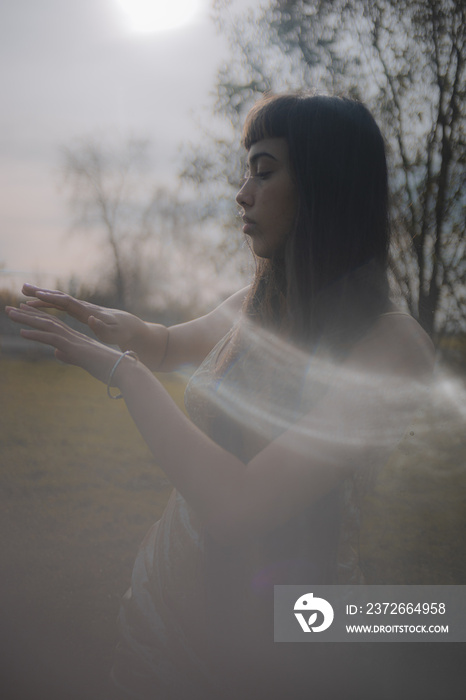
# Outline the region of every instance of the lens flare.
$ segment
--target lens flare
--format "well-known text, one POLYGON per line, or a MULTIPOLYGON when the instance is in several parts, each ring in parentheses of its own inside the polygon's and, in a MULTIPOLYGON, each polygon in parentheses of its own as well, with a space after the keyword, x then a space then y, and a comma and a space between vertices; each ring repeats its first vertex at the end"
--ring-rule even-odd
MULTIPOLYGON (((440 394, 447 387, 460 405, 462 401, 457 384, 440 382, 429 388, 422 382, 393 374, 377 375, 371 372, 351 367, 349 363, 333 361, 320 352, 310 355, 281 338, 250 323, 242 323, 238 350, 224 372, 212 379, 212 368, 215 364, 220 348, 215 348, 206 362, 206 371, 197 372, 188 386, 187 401, 200 401, 211 404, 211 415, 228 416, 225 425, 235 424, 240 431, 263 446, 286 431, 290 431, 296 450, 324 452, 329 445, 388 451, 395 447, 409 427, 415 415, 428 403, 432 401, 432 393, 440 394)), ((426 424, 420 432, 429 430, 426 424)))
POLYGON ((118 3, 123 11, 129 26, 132 31, 143 34, 157 33, 171 30, 187 24, 192 21, 200 9, 200 0, 172 0, 170 3, 165 0, 118 0, 118 3))

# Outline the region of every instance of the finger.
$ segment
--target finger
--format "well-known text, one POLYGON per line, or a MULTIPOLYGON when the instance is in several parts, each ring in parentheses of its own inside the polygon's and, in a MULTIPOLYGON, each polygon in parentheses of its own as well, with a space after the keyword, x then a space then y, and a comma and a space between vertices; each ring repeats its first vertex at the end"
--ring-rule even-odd
POLYGON ((87 336, 72 328, 63 321, 54 315, 35 309, 31 309, 25 305, 21 305, 26 308, 15 309, 10 307, 10 311, 8 315, 12 320, 19 324, 23 324, 29 326, 34 329, 61 337, 70 341, 75 340, 81 340, 87 338, 87 336))
POLYGON ((26 295, 27 296, 34 296, 38 292, 47 292, 52 291, 54 290, 49 290, 29 283, 25 283, 22 288, 22 293, 26 295))
POLYGON ((39 309, 41 308, 36 307, 28 302, 24 303, 20 303, 19 308, 21 310, 27 313, 38 315, 47 316, 51 317, 49 316, 51 315, 39 309))
POLYGON ((59 307, 58 306, 41 300, 36 298, 37 299, 32 299, 25 302, 28 306, 36 308, 53 308, 58 309, 59 307))
POLYGON ((64 311, 78 320, 87 324, 91 315, 99 319, 108 324, 115 323, 114 314, 112 309, 107 309, 88 302, 77 299, 68 294, 55 290, 51 290, 40 288, 30 284, 23 285, 23 293, 36 298, 27 300, 27 304, 36 308, 55 308, 64 311))
POLYGON ((114 318, 113 313, 109 310, 105 310, 100 307, 85 301, 79 300, 69 295, 59 292, 37 292, 38 301, 48 305, 53 308, 59 309, 64 311, 69 315, 83 323, 88 324, 91 314, 105 322, 111 322, 114 318))
POLYGON ((81 341, 87 337, 72 329, 70 329, 66 324, 47 313, 26 311, 11 309, 10 318, 15 321, 30 327, 20 329, 20 335, 26 339, 42 343, 53 347, 57 350, 56 354, 59 359, 69 364, 78 364, 77 360, 70 351, 70 348, 76 347, 76 343, 81 341))
POLYGON ((4 308, 6 315, 12 320, 16 322, 20 322, 22 318, 27 317, 33 314, 28 314, 26 310, 19 308, 8 306, 4 308))
POLYGON ((31 303, 38 302, 40 298, 36 295, 42 296, 47 295, 54 295, 63 296, 63 293, 57 290, 52 290, 43 288, 27 283, 22 286, 22 293, 26 296, 33 297, 33 299, 27 300, 27 303, 31 303))
POLYGON ((34 329, 20 329, 20 336, 30 341, 34 341, 54 348, 55 358, 65 363, 75 365, 77 362, 68 351, 68 341, 63 337, 55 334, 34 329))
POLYGON ((50 322, 51 319, 54 320, 49 314, 32 309, 28 309, 7 307, 6 312, 10 319, 18 323, 24 323, 27 325, 34 325, 39 324, 43 326, 46 323, 50 322))
POLYGON ((93 305, 89 305, 90 315, 107 325, 117 325, 115 318, 115 314, 113 310, 104 308, 97 306, 93 305))
POLYGON ((42 311, 41 309, 36 307, 32 307, 28 304, 21 303, 18 310, 19 311, 25 314, 29 317, 39 317, 49 319, 54 319, 59 321, 58 317, 54 314, 47 313, 46 311, 42 311))
MULTIPOLYGON (((67 308, 67 313, 78 320, 89 325, 95 334, 96 330, 91 325, 91 319, 101 321, 105 324, 115 324, 114 316, 112 312, 100 308, 86 302, 81 302, 70 297, 70 304, 67 308), (82 307, 78 313, 78 304, 82 307), (73 310, 72 302, 76 303, 73 310), (92 311, 92 315, 88 315, 92 311)), ((65 311, 63 304, 52 303, 37 298, 25 301, 25 305, 29 308, 39 309, 44 308, 65 311)))
POLYGON ((36 328, 44 329, 48 332, 57 331, 65 331, 70 335, 74 335, 78 333, 67 326, 64 322, 49 314, 36 309, 31 309, 25 305, 22 305, 22 308, 18 309, 11 307, 7 307, 7 314, 10 319, 16 323, 23 324, 36 328))
POLYGON ((70 307, 72 307, 72 300, 73 298, 63 292, 46 290, 37 290, 35 293, 36 300, 31 301, 38 301, 44 303, 51 304, 58 308, 70 313, 70 307))
POLYGON ((20 334, 23 338, 41 343, 59 349, 63 354, 65 340, 64 338, 56 334, 41 330, 27 328, 29 329, 21 329, 20 334))
POLYGON ((49 308, 55 308, 64 311, 78 320, 86 324, 90 311, 88 302, 83 302, 63 292, 43 289, 35 287, 32 285, 25 285, 22 291, 34 295, 35 299, 29 300, 28 304, 35 307, 46 306, 49 308))
POLYGON ((116 323, 109 324, 100 319, 95 316, 90 316, 88 320, 88 324, 90 329, 94 332, 97 337, 104 342, 109 342, 115 338, 117 327, 116 323))

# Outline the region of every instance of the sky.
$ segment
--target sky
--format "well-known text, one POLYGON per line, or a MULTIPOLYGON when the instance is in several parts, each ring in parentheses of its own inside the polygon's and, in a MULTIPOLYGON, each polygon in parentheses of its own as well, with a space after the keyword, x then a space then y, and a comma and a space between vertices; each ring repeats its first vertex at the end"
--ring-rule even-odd
MULTIPOLYGON (((199 7, 188 24, 162 32, 142 33, 136 31, 117 0, 7 0, 0 4, 0 91, 2 98, 0 138, 0 287, 15 287, 25 279, 48 285, 74 274, 80 276, 89 266, 91 239, 84 234, 69 236, 70 216, 59 174, 60 148, 83 136, 109 133, 123 140, 129 136, 151 139, 156 176, 163 182, 173 177, 178 168, 180 144, 197 138, 197 120, 212 100, 216 72, 228 53, 225 39, 219 35, 210 17, 210 0, 160 0, 162 7, 173 7, 185 2, 199 7)), ((142 0, 132 0, 132 7, 142 0)))

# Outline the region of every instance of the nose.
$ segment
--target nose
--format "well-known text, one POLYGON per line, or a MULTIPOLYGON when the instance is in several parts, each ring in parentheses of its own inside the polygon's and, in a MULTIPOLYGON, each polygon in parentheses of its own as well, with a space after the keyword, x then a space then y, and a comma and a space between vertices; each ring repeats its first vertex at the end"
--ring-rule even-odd
POLYGON ((253 202, 253 197, 250 185, 250 181, 247 177, 241 188, 238 192, 235 199, 237 203, 241 206, 252 206, 253 202))

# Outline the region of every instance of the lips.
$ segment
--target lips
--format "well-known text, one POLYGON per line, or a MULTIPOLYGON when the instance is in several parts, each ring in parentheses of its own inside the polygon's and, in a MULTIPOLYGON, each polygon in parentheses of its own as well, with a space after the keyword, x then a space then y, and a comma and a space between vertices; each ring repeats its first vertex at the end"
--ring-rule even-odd
POLYGON ((243 229, 242 229, 245 234, 248 234, 252 229, 255 225, 255 221, 245 216, 242 216, 243 224, 243 229))

